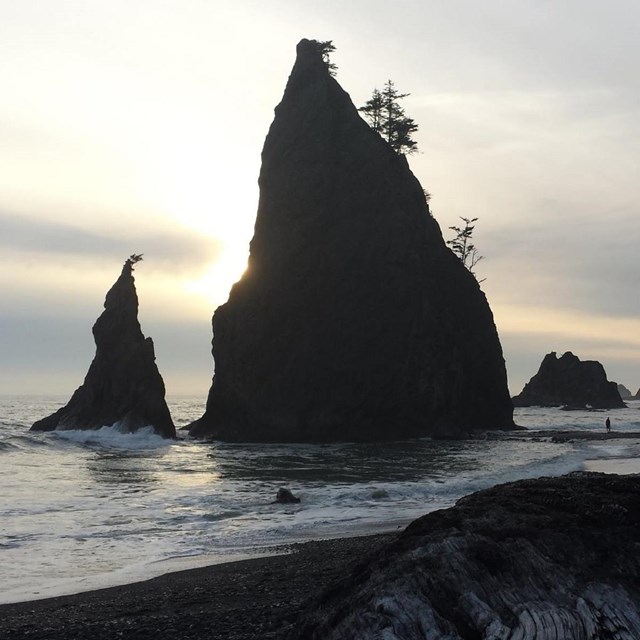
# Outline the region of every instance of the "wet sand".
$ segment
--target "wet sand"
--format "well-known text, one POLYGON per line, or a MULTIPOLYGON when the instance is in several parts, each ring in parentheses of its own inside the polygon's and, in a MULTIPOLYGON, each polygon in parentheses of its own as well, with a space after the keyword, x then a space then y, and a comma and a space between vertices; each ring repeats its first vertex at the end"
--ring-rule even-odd
POLYGON ((618 431, 612 430, 612 432, 574 429, 572 430, 540 430, 528 429, 526 430, 482 432, 480 437, 487 439, 504 440, 533 440, 538 439, 556 442, 583 441, 602 441, 624 439, 640 440, 640 431, 618 431))
POLYGON ((292 545, 290 554, 251 559, 172 573, 142 582, 66 596, 0 606, 0 637, 4 640, 32 639, 53 640, 112 640, 116 638, 151 638, 195 640, 252 640, 284 637, 293 624, 299 613, 312 596, 349 572, 352 567, 394 538, 394 533, 371 536, 344 538, 292 545))

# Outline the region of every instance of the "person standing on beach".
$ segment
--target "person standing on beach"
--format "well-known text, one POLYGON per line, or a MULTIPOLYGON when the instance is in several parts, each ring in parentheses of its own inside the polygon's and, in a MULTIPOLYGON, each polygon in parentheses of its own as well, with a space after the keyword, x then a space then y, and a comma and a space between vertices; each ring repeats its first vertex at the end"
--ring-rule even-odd
POLYGON ((605 423, 607 433, 610 433, 611 429, 611 422, 609 417, 607 417, 605 423))

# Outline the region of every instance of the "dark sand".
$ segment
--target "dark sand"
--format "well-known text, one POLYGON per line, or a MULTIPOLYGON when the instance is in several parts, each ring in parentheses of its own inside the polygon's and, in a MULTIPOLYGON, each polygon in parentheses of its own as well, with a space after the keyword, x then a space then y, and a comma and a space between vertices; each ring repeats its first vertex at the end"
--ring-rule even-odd
POLYGON ((309 599, 338 578, 347 574, 353 566, 393 538, 393 534, 378 535, 311 542, 293 545, 291 554, 245 560, 173 573, 142 582, 67 596, 0 606, 0 639, 5 640, 28 638, 52 640, 142 638, 166 639, 239 640, 281 638, 286 634, 309 599))

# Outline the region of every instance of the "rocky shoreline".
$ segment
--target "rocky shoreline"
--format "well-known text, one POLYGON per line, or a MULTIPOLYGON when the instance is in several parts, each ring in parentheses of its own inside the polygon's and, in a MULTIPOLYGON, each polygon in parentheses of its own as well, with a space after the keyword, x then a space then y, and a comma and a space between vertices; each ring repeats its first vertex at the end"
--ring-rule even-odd
POLYGON ((483 490, 460 499, 453 508, 433 512, 411 523, 398 538, 325 593, 298 619, 289 640, 343 640, 349 638, 383 638, 387 640, 423 640, 429 638, 460 640, 491 638, 498 640, 594 640, 598 639, 635 640, 640 637, 640 560, 636 551, 640 545, 640 475, 618 475, 578 472, 561 477, 518 481, 483 490))
POLYGON ((43 639, 181 638, 187 640, 319 639, 378 638, 408 640, 441 637, 452 640, 485 637, 547 640, 553 638, 631 640, 640 637, 640 560, 636 554, 640 541, 640 476, 577 472, 558 478, 539 478, 500 485, 462 498, 454 507, 426 514, 398 533, 310 542, 291 546, 289 554, 258 558, 168 574, 148 581, 69 596, 0 606, 0 635, 4 640, 43 639))
POLYGON ((517 430, 506 432, 482 432, 473 436, 482 439, 505 440, 549 440, 553 442, 592 441, 600 441, 624 439, 640 439, 640 431, 618 431, 612 430, 611 432, 573 429, 574 430, 517 430))

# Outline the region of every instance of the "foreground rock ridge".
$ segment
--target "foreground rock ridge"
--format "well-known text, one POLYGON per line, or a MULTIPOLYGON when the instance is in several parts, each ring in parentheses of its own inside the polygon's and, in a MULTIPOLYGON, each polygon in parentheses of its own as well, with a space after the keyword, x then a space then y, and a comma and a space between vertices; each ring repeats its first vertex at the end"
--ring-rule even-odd
POLYGON ((559 359, 554 351, 545 356, 538 371, 525 386, 522 392, 513 398, 514 406, 520 407, 535 406, 565 406, 569 408, 583 408, 587 407, 602 409, 622 408, 626 406, 620 396, 616 383, 607 381, 607 376, 602 364, 596 361, 582 361, 571 352, 566 352, 559 359))
POLYGON ((288 640, 341 640, 345 638, 383 638, 387 640, 457 639, 488 638, 506 640, 593 640, 607 638, 634 640, 640 637, 640 557, 637 552, 640 541, 640 477, 581 473, 559 478, 543 478, 502 485, 461 499, 454 508, 433 512, 412 523, 397 540, 320 596, 297 623, 288 640))
POLYGON ((167 438, 175 438, 176 432, 165 399, 165 386, 156 365, 153 341, 142 334, 138 318, 138 299, 134 283, 132 262, 129 258, 124 264, 121 274, 106 296, 104 311, 93 326, 93 333, 96 345, 96 353, 87 373, 84 382, 74 393, 68 404, 50 416, 36 422, 30 429, 40 431, 79 429, 95 429, 116 424, 121 431, 130 432, 151 425, 157 434, 167 438))
POLYGON ((233 441, 291 441, 388 440, 428 435, 459 436, 473 429, 501 429, 513 427, 512 407, 507 388, 504 359, 490 308, 476 280, 444 244, 439 226, 431 216, 422 189, 403 156, 399 156, 360 117, 348 95, 330 75, 314 42, 302 39, 297 48, 297 58, 264 145, 259 183, 260 198, 247 271, 231 290, 228 302, 217 309, 213 319, 215 373, 204 416, 191 426, 191 435, 233 441))

